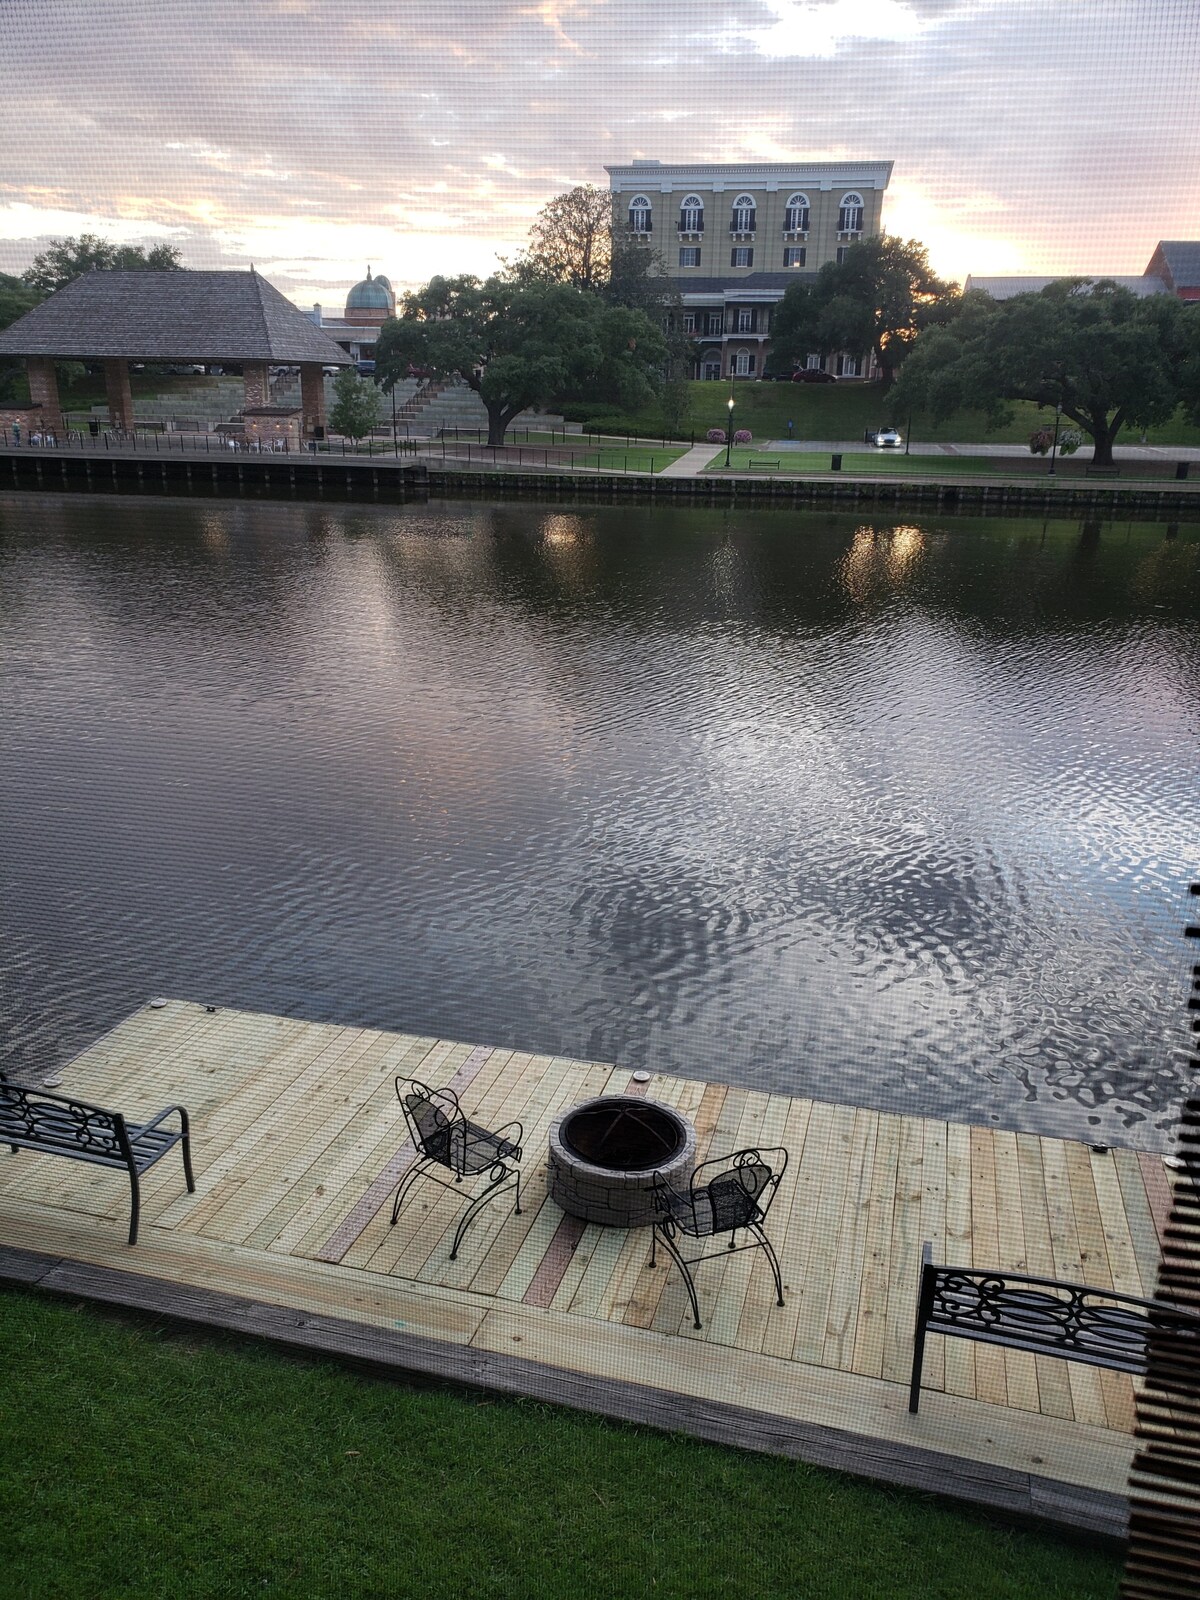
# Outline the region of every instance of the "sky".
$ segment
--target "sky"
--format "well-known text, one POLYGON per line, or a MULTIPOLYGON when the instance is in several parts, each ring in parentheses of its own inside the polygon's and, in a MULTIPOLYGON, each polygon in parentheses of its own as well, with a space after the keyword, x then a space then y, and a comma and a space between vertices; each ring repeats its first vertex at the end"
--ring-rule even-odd
POLYGON ((49 0, 0 0, 0 271, 21 273, 51 238, 90 231, 123 243, 175 243, 188 267, 256 268, 299 304, 336 310, 369 264, 405 288, 439 273, 487 272, 519 251, 540 205, 575 183, 608 184, 604 166, 642 158, 709 162, 891 159, 896 164, 883 211, 887 231, 923 241, 941 273, 1140 273, 1159 238, 1200 238, 1200 0, 728 0, 710 8, 691 0, 49 0))

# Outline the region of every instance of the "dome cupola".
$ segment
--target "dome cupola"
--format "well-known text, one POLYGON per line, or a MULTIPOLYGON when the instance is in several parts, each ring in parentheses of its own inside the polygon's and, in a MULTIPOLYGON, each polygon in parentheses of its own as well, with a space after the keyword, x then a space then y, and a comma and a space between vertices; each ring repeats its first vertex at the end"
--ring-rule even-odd
POLYGON ((378 325, 395 314, 395 298, 389 280, 382 275, 374 277, 368 265, 366 278, 352 287, 347 296, 344 319, 347 323, 378 325))

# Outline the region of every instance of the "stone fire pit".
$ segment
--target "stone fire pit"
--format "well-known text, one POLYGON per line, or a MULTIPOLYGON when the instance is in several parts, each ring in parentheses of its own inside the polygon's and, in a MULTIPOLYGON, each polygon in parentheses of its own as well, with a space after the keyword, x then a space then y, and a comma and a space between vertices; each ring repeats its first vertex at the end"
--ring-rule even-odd
POLYGON ((668 1105, 638 1096, 607 1096, 583 1102, 560 1115, 551 1128, 549 1144, 548 1190, 561 1209, 586 1221, 622 1228, 648 1227, 655 1217, 653 1190, 656 1173, 678 1187, 687 1187, 695 1164, 696 1137, 693 1125, 668 1105))

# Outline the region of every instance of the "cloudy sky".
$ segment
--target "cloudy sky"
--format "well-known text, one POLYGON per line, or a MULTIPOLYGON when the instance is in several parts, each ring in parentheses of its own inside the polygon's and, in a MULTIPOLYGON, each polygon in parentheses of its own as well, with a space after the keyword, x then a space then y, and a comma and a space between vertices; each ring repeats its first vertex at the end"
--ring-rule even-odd
POLYGON ((1200 237, 1200 0, 727 0, 712 6, 686 0, 0 0, 0 271, 21 272, 51 237, 88 231, 129 242, 173 241, 190 267, 256 267, 299 303, 335 306, 369 263, 407 285, 439 272, 485 271, 519 247, 540 204, 576 182, 607 183, 603 166, 639 157, 709 161, 862 158, 895 160, 884 226, 925 241, 942 272, 1141 272, 1157 239, 1200 237))

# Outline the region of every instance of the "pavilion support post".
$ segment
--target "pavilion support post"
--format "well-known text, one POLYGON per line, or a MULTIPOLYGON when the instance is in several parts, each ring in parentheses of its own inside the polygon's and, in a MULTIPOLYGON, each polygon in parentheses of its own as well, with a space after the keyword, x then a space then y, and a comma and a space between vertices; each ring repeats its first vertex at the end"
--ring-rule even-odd
POLYGON ((302 363, 300 367, 301 385, 301 403, 304 436, 308 438, 317 437, 317 429, 325 430, 327 423, 323 367, 316 363, 302 363))
POLYGON ((131 389, 128 362, 122 359, 105 359, 104 364, 105 382, 109 421, 112 426, 124 430, 132 430, 134 423, 134 410, 131 389))
POLYGON ((248 361, 243 364, 244 410, 260 409, 271 405, 268 364, 261 362, 252 362, 248 361))
POLYGON ((63 433, 64 428, 54 360, 49 357, 28 357, 26 364, 32 405, 40 408, 39 422, 42 429, 57 434, 63 433))

